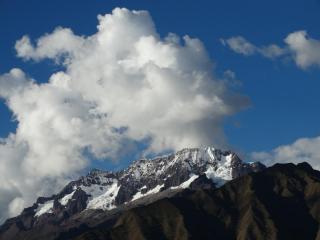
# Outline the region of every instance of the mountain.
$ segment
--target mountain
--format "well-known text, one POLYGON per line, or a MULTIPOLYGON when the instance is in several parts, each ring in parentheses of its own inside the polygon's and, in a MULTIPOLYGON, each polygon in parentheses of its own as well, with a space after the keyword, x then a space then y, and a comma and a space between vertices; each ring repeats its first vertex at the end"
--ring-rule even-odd
POLYGON ((184 149, 173 154, 159 157, 151 160, 143 159, 134 162, 127 168, 118 172, 110 172, 93 169, 88 175, 70 183, 57 194, 50 197, 39 197, 31 207, 25 209, 19 216, 8 220, 0 227, 0 239, 55 239, 75 229, 90 228, 109 221, 111 225, 124 212, 139 206, 144 206, 161 199, 172 197, 185 189, 213 189, 222 186, 225 182, 247 174, 251 172, 257 172, 262 170, 266 167, 260 163, 243 163, 235 153, 228 151, 224 151, 210 147, 202 148, 184 149))
POLYGON ((188 240, 208 239, 269 240, 281 239, 299 240, 320 239, 320 172, 312 169, 306 162, 296 165, 290 164, 278 164, 256 173, 252 172, 248 174, 230 181, 219 188, 208 188, 184 189, 169 197, 162 197, 152 202, 139 205, 109 214, 104 211, 79 216, 59 226, 60 232, 54 236, 55 231, 52 230, 53 222, 31 230, 19 230, 24 232, 13 237, 9 235, 13 231, 9 223, 1 229, 0 239, 46 239, 100 240, 104 239, 117 240, 136 240, 145 239, 160 240, 167 239, 188 240))
POLYGON ((74 231, 64 235, 59 239, 75 239, 79 240, 100 239, 127 240, 150 239, 154 240, 161 239, 226 239, 251 240, 260 239, 265 240, 282 239, 298 240, 320 239, 320 172, 314 170, 307 163, 295 164, 277 164, 258 173, 251 173, 231 181, 217 189, 210 189, 185 190, 176 194, 170 198, 163 198, 150 204, 130 209, 118 216, 113 223, 106 221, 92 228, 83 229, 79 232, 74 231))

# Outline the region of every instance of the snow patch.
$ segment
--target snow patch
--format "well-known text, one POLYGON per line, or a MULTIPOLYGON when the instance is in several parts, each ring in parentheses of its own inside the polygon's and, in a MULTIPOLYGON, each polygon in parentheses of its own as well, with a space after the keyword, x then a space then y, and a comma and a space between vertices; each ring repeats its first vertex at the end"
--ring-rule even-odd
POLYGON ((164 187, 164 184, 160 185, 158 185, 154 188, 150 190, 145 193, 141 193, 141 191, 137 192, 133 197, 131 201, 133 201, 145 196, 152 194, 158 193, 161 189, 162 188, 164 187))
MULTIPOLYGON (((208 147, 207 150, 207 152, 209 156, 211 159, 211 160, 215 160, 215 158, 212 151, 211 147, 208 147)), ((213 148, 213 150, 214 150, 214 149, 213 148)))
POLYGON ((53 200, 49 200, 51 201, 46 202, 43 204, 38 204, 38 208, 36 210, 35 217, 38 217, 46 213, 52 213, 53 211, 53 205, 54 201, 53 200))
POLYGON ((114 203, 115 203, 115 199, 117 195, 120 188, 117 181, 115 181, 110 185, 105 186, 93 185, 89 187, 91 188, 82 189, 85 191, 89 194, 91 195, 88 202, 87 207, 87 209, 99 209, 108 210, 112 209, 116 207, 114 203))
POLYGON ((68 204, 66 203, 68 203, 71 198, 72 200, 72 197, 75 191, 74 191, 71 193, 66 195, 62 198, 59 200, 60 204, 64 206, 68 204))
POLYGON ((178 186, 171 187, 171 189, 183 189, 188 188, 193 181, 199 177, 198 175, 191 175, 191 177, 189 179, 182 183, 178 186))
POLYGON ((229 155, 221 157, 221 161, 218 161, 216 167, 210 166, 207 169, 205 173, 208 179, 210 179, 218 185, 216 186, 220 186, 222 185, 227 181, 232 180, 232 169, 231 165, 232 161, 232 154, 229 155))

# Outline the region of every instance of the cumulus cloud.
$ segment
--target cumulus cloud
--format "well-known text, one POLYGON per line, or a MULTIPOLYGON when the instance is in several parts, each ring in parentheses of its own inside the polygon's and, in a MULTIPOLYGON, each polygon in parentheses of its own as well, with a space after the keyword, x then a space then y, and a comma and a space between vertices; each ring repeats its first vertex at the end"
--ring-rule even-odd
POLYGON ((228 39, 221 39, 221 43, 225 46, 227 46, 236 53, 248 56, 259 54, 267 58, 273 59, 287 57, 291 58, 296 64, 299 68, 306 69, 313 66, 316 67, 320 67, 320 41, 309 37, 306 31, 297 31, 289 34, 284 40, 285 45, 281 47, 275 44, 271 44, 266 46, 259 47, 253 44, 241 36, 232 37, 228 39))
POLYGON ((38 61, 44 58, 53 58, 57 60, 64 55, 70 55, 77 52, 77 50, 81 48, 83 43, 83 38, 79 36, 74 35, 71 29, 58 27, 52 34, 48 34, 38 39, 37 43, 35 48, 31 43, 29 36, 24 36, 16 42, 15 47, 16 48, 18 57, 21 57, 27 60, 33 59, 38 61))
POLYGON ((224 80, 217 78, 213 72, 214 65, 201 41, 187 36, 181 38, 173 33, 164 38, 160 37, 148 12, 144 11, 132 11, 116 8, 112 13, 98 16, 97 32, 90 36, 78 36, 69 29, 59 27, 52 32, 41 37, 33 43, 28 36, 22 37, 15 45, 17 56, 26 60, 37 61, 49 59, 62 66, 65 70, 53 74, 47 83, 38 84, 19 69, 14 69, 0 76, 0 95, 6 102, 18 124, 16 132, 0 142, 0 202, 7 210, 2 217, 15 215, 25 206, 35 201, 35 196, 43 195, 54 192, 67 181, 69 176, 76 174, 90 164, 90 156, 100 159, 116 159, 123 150, 137 143, 147 144, 146 153, 160 153, 164 151, 196 146, 213 144, 221 146, 226 144, 222 125, 225 117, 231 115, 248 106, 248 99, 233 92, 224 80))
POLYGON ((306 31, 298 31, 288 35, 285 40, 286 45, 287 44, 293 55, 293 57, 297 65, 298 66, 304 69, 309 68, 307 67, 315 66, 320 67, 320 40, 317 40, 309 37, 306 31))
POLYGON ((302 138, 297 140, 291 144, 280 146, 269 152, 256 152, 252 153, 252 158, 259 161, 263 162, 269 166, 278 163, 287 163, 291 162, 294 163, 307 162, 312 165, 314 169, 320 170, 320 137, 316 137, 314 138, 302 138))
POLYGON ((12 68, 9 73, 4 74, 0 76, 0 97, 4 98, 5 99, 9 99, 11 95, 18 94, 23 90, 29 85, 33 83, 32 79, 27 80, 26 77, 25 73, 21 70, 17 68, 12 68))

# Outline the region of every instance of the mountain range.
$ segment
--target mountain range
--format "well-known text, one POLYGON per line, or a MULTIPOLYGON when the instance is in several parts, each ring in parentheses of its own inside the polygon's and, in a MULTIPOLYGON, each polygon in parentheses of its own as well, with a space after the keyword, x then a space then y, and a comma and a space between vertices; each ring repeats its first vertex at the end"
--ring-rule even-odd
POLYGON ((307 163, 297 164, 277 164, 268 168, 259 162, 245 163, 235 153, 210 147, 200 148, 184 149, 175 153, 153 159, 142 159, 135 161, 127 168, 117 172, 102 171, 94 169, 85 176, 69 183, 58 193, 48 197, 39 197, 31 207, 25 208, 19 216, 7 220, 0 228, 0 239, 144 239, 320 239, 319 227, 320 219, 320 172, 313 170, 307 163))

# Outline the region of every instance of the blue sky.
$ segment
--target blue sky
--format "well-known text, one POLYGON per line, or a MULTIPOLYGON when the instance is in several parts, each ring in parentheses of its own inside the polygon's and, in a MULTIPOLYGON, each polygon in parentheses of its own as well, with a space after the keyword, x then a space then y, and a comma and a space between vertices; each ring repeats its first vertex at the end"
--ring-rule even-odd
POLYGON ((320 81, 320 0, 292 1, 238 1, 186 0, 182 1, 120 0, 57 0, 53 1, 33 0, 0 0, 0 222, 8 217, 18 215, 23 208, 32 204, 37 196, 47 196, 60 190, 67 182, 78 177, 94 167, 112 170, 121 169, 144 154, 150 156, 190 146, 209 145, 228 147, 237 152, 246 161, 257 160, 269 166, 275 163, 307 162, 320 171, 320 101, 319 97, 320 81), (13 111, 17 120, 12 116, 13 111))
MULTIPOLYGON (((31 39, 37 39, 45 33, 52 32, 56 26, 70 27, 76 35, 90 35, 96 31, 97 15, 108 13, 115 7, 125 7, 129 9, 145 10, 149 11, 156 25, 157 30, 163 37, 170 31, 182 36, 186 34, 200 39, 205 45, 216 66, 216 72, 220 74, 229 69, 235 73, 237 78, 243 85, 237 90, 251 98, 251 107, 233 116, 226 121, 225 126, 228 142, 241 151, 247 153, 254 151, 268 151, 282 144, 288 144, 302 137, 315 137, 320 133, 319 95, 320 83, 318 67, 312 67, 304 70, 297 67, 293 61, 269 60, 258 55, 252 56, 244 56, 237 54, 221 44, 219 39, 240 35, 257 45, 267 45, 273 43, 282 46, 283 40, 289 33, 300 30, 307 30, 310 36, 316 39, 320 39, 320 33, 318 24, 320 20, 320 1, 208 1, 201 0, 195 1, 139 1, 106 1, 100 0, 82 1, 34 1, 0 0, 0 73, 8 72, 12 67, 19 67, 39 82, 45 82, 51 74, 59 70, 59 66, 48 60, 36 63, 17 58, 14 48, 14 43, 25 34, 29 35, 31 39)), ((0 104, 0 137, 6 137, 9 132, 14 132, 15 126, 10 113, 2 100, 0 104)))

